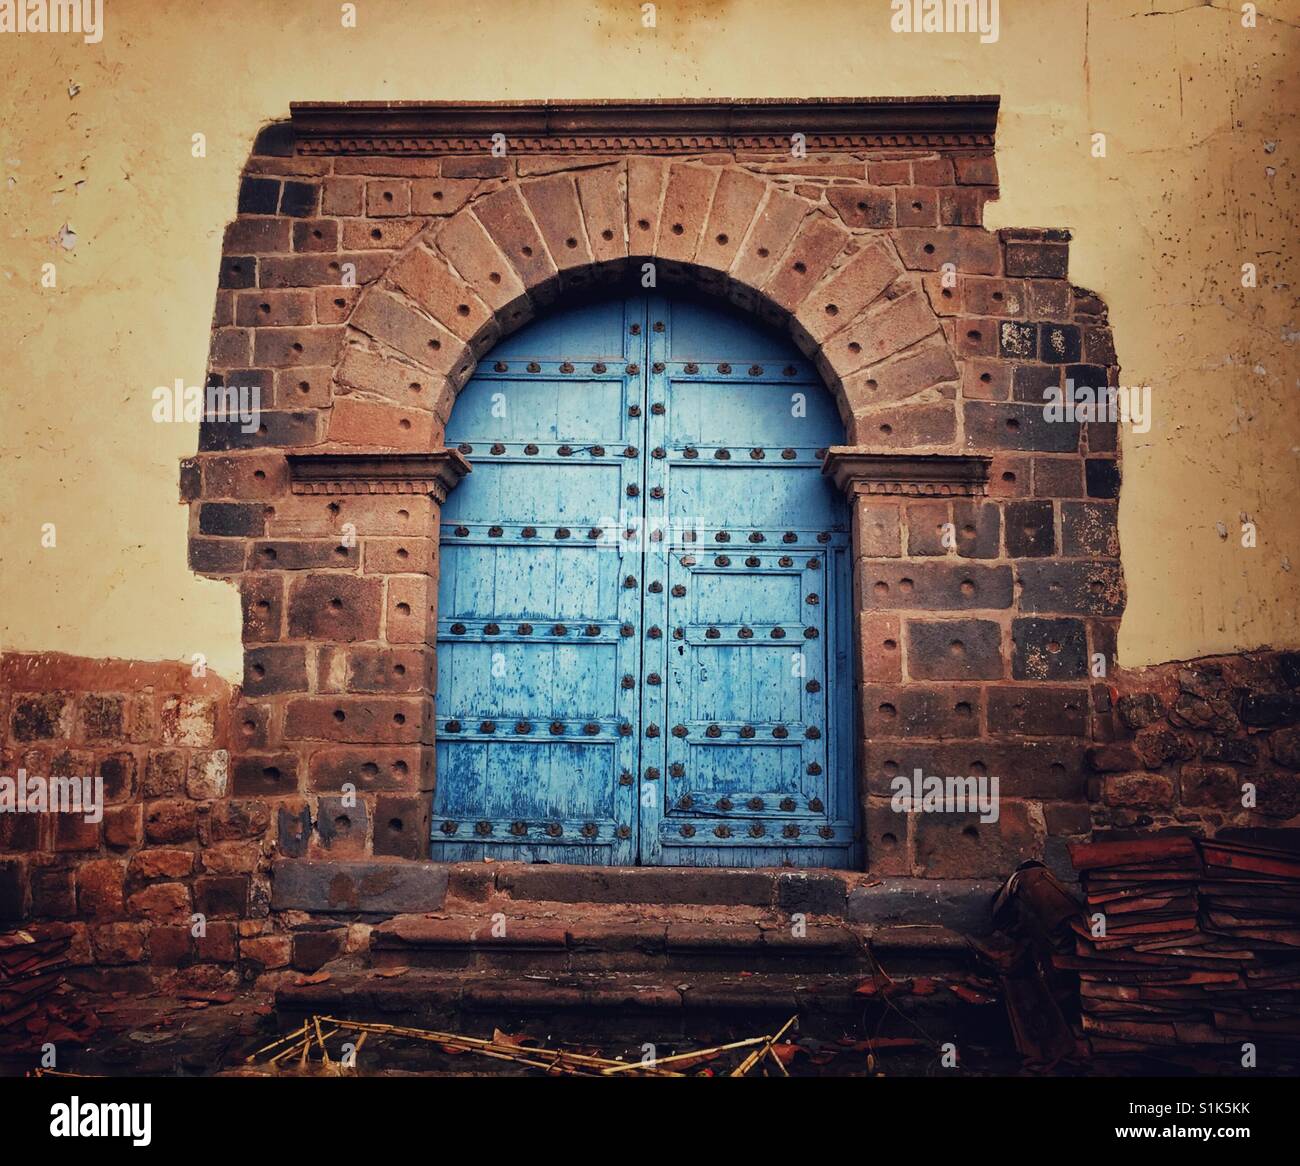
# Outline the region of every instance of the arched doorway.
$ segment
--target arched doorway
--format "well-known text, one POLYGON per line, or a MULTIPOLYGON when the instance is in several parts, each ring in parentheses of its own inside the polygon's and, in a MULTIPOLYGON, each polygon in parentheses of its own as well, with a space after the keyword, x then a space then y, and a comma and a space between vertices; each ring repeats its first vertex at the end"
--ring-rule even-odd
POLYGON ((850 867, 857 861, 851 721, 850 535, 845 501, 819 471, 825 448, 843 440, 840 418, 816 372, 790 343, 728 307, 692 298, 637 294, 576 305, 523 328, 488 354, 457 400, 446 434, 475 467, 444 505, 441 530, 433 857, 630 865, 850 867))

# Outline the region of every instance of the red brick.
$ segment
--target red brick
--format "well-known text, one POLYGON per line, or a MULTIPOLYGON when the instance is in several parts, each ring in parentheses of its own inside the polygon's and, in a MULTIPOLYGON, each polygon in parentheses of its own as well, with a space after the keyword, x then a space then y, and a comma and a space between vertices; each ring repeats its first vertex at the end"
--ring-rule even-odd
POLYGON ((294 580, 289 589, 289 633, 290 637, 331 642, 347 642, 378 639, 381 619, 382 583, 379 579, 321 574, 294 580))
POLYGON ((518 190, 508 187, 480 199, 474 204, 473 213, 517 272, 524 286, 536 297, 539 292, 546 294, 557 273, 557 266, 548 252, 544 241, 518 190))
POLYGON ((360 178, 338 177, 327 177, 323 179, 322 201, 321 208, 323 214, 337 216, 360 216, 363 210, 364 184, 360 178))
POLYGON ((457 179, 449 178, 418 178, 411 181, 411 211, 417 215, 452 215, 466 204, 479 187, 481 182, 472 178, 457 179))
POLYGON ((623 167, 601 167, 579 172, 576 177, 578 193, 593 258, 597 261, 610 261, 625 258, 628 252, 627 235, 627 199, 623 184, 624 172, 623 167))
POLYGON ((798 307, 795 318, 804 331, 815 340, 820 341, 847 326, 897 278, 902 272, 891 252, 882 244, 872 243, 850 258, 809 294, 798 307))
POLYGON ((329 442, 380 449, 420 451, 429 449, 433 445, 434 419, 430 413, 420 410, 405 410, 388 404, 365 401, 346 396, 339 396, 331 411, 327 436, 329 442))
POLYGON ((395 178, 367 181, 365 190, 366 206, 365 214, 370 217, 400 217, 409 215, 411 210, 411 190, 409 181, 395 178))
POLYGON ((351 320, 353 326, 388 345, 428 369, 450 375, 472 359, 467 345, 441 325, 428 318, 411 305, 380 289, 373 289, 361 298, 351 320))
POLYGON ((331 698, 306 698, 291 700, 286 707, 285 734, 286 739, 311 739, 351 743, 408 744, 420 741, 425 703, 421 699, 372 697, 368 698, 331 698))
POLYGON ((346 250, 399 250, 412 240, 424 226, 419 220, 397 219, 379 220, 364 218, 360 219, 343 219, 341 245, 346 250))
POLYGON ((628 187, 628 224, 629 254, 634 256, 653 255, 659 229, 661 211, 670 163, 666 158, 635 156, 628 159, 627 183, 628 187))
POLYGON ((721 173, 701 238, 696 249, 696 262, 710 270, 727 271, 735 258, 768 187, 763 180, 744 170, 728 168, 721 173))
POLYGON ((730 273, 736 281, 748 287, 762 287, 772 274, 810 209, 810 204, 804 199, 773 189, 756 217, 752 228, 732 263, 730 273))
POLYGON ((531 314, 522 282, 507 258, 503 255, 481 223, 471 214, 461 214, 453 217, 443 226, 436 238, 437 250, 448 259, 456 270, 477 292, 483 300, 499 313, 505 312, 510 326, 516 326, 531 314))
MULTIPOLYGON (((393 266, 389 278, 429 315, 446 329, 467 342, 482 334, 493 321, 492 311, 443 259, 423 247, 417 246, 404 254, 393 266)), ((497 335, 494 329, 484 342, 497 335)))
POLYGON ((676 162, 669 169, 655 247, 655 256, 670 261, 691 262, 694 258, 703 228, 707 219, 719 176, 717 168, 676 162))
POLYGON ((817 215, 806 218, 776 270, 763 286, 763 290, 772 301, 791 312, 798 308, 826 273, 849 239, 848 233, 823 215, 817 215))
POLYGON ((124 890, 126 863, 120 860, 106 859, 84 862, 76 872, 79 911, 83 916, 100 917, 111 917, 122 914, 124 907, 124 890))
POLYGON ((556 266, 561 271, 589 266, 593 260, 579 204, 577 189, 572 176, 564 174, 522 183, 520 189, 556 266))

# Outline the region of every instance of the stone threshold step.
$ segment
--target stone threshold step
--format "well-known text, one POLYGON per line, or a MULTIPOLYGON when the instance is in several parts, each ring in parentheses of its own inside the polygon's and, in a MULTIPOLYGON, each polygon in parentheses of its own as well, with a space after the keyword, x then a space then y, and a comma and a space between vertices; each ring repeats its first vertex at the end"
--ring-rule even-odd
POLYGON ((359 1019, 375 1017, 415 1019, 445 1017, 459 1012, 520 1013, 571 1011, 607 1012, 620 1015, 689 1012, 790 1014, 794 1012, 829 1012, 861 1015, 866 1011, 888 1007, 912 1014, 945 1015, 964 1006, 936 977, 937 990, 927 996, 903 997, 887 1006, 878 998, 856 993, 864 978, 860 975, 751 974, 657 975, 621 972, 521 976, 478 973, 457 974, 411 969, 391 978, 366 970, 333 972, 328 982, 280 986, 274 1000, 282 1026, 308 1014, 336 1014, 359 1019))
POLYGON ((987 932, 997 882, 872 877, 861 872, 778 869, 751 870, 654 867, 620 868, 512 863, 438 863, 408 860, 380 861, 281 859, 273 864, 272 910, 373 919, 409 913, 440 911, 445 905, 479 904, 502 899, 520 904, 541 902, 582 904, 732 907, 840 919, 853 924, 939 926, 974 935, 987 932))

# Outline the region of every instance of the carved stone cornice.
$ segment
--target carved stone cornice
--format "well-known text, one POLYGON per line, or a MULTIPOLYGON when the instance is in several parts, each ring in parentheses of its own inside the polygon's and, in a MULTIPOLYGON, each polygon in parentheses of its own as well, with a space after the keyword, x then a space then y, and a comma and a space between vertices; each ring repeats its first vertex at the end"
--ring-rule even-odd
POLYGON ((989 148, 993 145, 999 100, 996 96, 951 97, 619 101, 467 102, 292 102, 291 115, 297 153, 312 155, 392 155, 491 154, 495 135, 504 135, 510 154, 685 154, 726 150, 789 151, 792 133, 801 133, 809 151, 848 151, 881 148, 989 148))
POLYGON ((332 453, 287 455, 292 493, 312 495, 347 494, 426 494, 442 504, 450 492, 471 469, 470 464, 457 449, 440 449, 422 453, 365 454, 332 453))
POLYGON ((945 496, 975 497, 986 495, 991 458, 983 455, 926 455, 903 453, 883 453, 863 447, 842 446, 829 448, 821 471, 833 480, 837 487, 851 496, 872 495, 895 495, 916 497, 945 496))

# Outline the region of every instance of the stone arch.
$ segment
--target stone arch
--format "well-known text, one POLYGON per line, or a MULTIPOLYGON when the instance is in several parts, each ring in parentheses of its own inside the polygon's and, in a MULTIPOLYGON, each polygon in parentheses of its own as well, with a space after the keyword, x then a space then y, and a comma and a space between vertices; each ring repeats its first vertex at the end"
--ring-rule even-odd
POLYGON ((878 424, 881 411, 930 406, 921 425, 903 426, 889 446, 946 449, 954 442, 956 362, 920 274, 906 268, 888 231, 869 228, 852 200, 834 199, 835 215, 777 181, 736 166, 635 156, 615 164, 503 183, 418 234, 360 295, 349 317, 334 371, 334 409, 324 438, 332 446, 426 449, 440 443, 452 403, 485 351, 568 292, 638 274, 639 264, 653 262, 658 283, 690 286, 729 300, 785 330, 818 368, 838 405, 851 446, 895 432, 895 426, 878 424))

